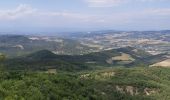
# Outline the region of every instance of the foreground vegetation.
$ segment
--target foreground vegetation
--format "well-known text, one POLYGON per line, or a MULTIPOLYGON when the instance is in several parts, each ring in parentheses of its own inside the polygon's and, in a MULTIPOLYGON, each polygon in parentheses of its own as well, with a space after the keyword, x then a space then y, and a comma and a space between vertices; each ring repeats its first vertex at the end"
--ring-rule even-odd
POLYGON ((130 68, 129 69, 123 68, 112 68, 100 70, 83 72, 72 73, 68 73, 60 72, 54 74, 41 72, 26 72, 20 71, 22 72, 10 71, 2 71, 1 69, 0 76, 0 100, 170 100, 170 94, 169 96, 170 90, 169 86, 170 84, 170 69, 162 68, 142 68, 130 68))

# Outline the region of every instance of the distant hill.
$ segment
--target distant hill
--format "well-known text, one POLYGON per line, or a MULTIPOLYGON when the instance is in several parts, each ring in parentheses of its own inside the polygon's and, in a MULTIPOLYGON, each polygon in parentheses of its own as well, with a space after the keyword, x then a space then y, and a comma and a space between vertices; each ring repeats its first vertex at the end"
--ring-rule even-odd
POLYGON ((146 57, 138 59, 136 61, 126 65, 126 66, 130 67, 139 66, 150 66, 151 65, 165 60, 169 58, 167 56, 170 54, 166 53, 162 53, 164 54, 153 55, 146 57))
POLYGON ((6 69, 13 70, 30 70, 34 71, 39 70, 45 71, 49 69, 55 69, 64 71, 68 71, 83 70, 88 69, 88 66, 85 66, 85 65, 74 62, 69 62, 62 60, 63 56, 58 56, 50 51, 46 50, 42 50, 31 54, 27 56, 19 57, 15 58, 7 59, 4 64, 6 68, 6 69))
POLYGON ((26 57, 27 59, 38 60, 48 59, 52 59, 56 58, 56 55, 50 51, 48 50, 42 50, 31 54, 26 57))
POLYGON ((40 50, 44 50, 44 49, 52 51, 57 54, 63 54, 67 55, 78 54, 82 54, 90 52, 90 50, 96 49, 83 45, 78 42, 74 40, 68 39, 64 39, 56 37, 40 36, 31 36, 13 35, 0 35, 0 53, 3 53, 9 57, 14 57, 21 56, 35 52, 40 50))
POLYGON ((31 54, 26 56, 16 58, 8 59, 5 61, 6 68, 13 70, 47 70, 51 68, 61 70, 71 71, 78 70, 87 70, 92 68, 96 66, 124 66, 131 67, 142 66, 142 64, 146 66, 153 64, 162 60, 165 59, 164 56, 166 54, 154 55, 154 56, 141 50, 136 49, 132 47, 125 47, 127 48, 122 48, 110 50, 99 52, 91 53, 83 55, 57 55, 48 50, 42 50, 31 54))

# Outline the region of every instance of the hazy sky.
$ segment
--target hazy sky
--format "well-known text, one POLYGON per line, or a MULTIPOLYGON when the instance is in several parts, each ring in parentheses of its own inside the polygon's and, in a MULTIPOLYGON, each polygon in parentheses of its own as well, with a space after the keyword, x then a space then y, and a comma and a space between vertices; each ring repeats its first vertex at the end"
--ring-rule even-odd
POLYGON ((0 32, 7 31, 46 31, 70 31, 93 30, 113 29, 116 30, 157 30, 170 29, 170 0, 0 0, 0 32))

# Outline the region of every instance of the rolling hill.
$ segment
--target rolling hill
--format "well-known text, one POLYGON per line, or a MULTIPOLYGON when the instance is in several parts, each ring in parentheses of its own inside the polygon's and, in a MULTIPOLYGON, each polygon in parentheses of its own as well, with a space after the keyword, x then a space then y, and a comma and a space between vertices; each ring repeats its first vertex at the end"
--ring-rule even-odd
POLYGON ((91 48, 87 46, 83 45, 78 42, 74 40, 69 39, 65 39, 56 37, 44 36, 32 36, 14 35, 0 35, 0 53, 2 53, 8 56, 9 57, 15 57, 20 56, 27 55, 34 52, 42 50, 49 50, 57 54, 63 54, 67 55, 78 54, 82 54, 90 52, 90 51, 95 49, 96 48, 91 48))
POLYGON ((29 55, 15 58, 7 59, 5 62, 6 69, 7 68, 13 70, 43 70, 54 69, 67 71, 82 70, 86 70, 95 68, 97 66, 105 66, 109 67, 120 66, 133 67, 140 66, 145 65, 143 66, 148 66, 157 62, 164 60, 166 54, 152 55, 141 50, 136 49, 131 47, 125 47, 127 48, 122 48, 104 51, 91 53, 83 55, 57 55, 48 50, 43 50, 30 54, 29 55))

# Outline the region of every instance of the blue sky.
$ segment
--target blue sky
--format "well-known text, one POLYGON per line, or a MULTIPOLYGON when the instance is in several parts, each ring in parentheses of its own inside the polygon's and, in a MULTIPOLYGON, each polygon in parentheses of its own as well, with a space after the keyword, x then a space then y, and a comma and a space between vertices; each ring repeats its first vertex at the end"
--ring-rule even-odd
POLYGON ((25 32, 40 32, 75 31, 79 31, 100 30, 105 30, 109 29, 118 30, 159 30, 170 29, 170 0, 47 0, 4 0, 0 2, 0 28, 1 32, 12 32, 16 31, 25 32))

